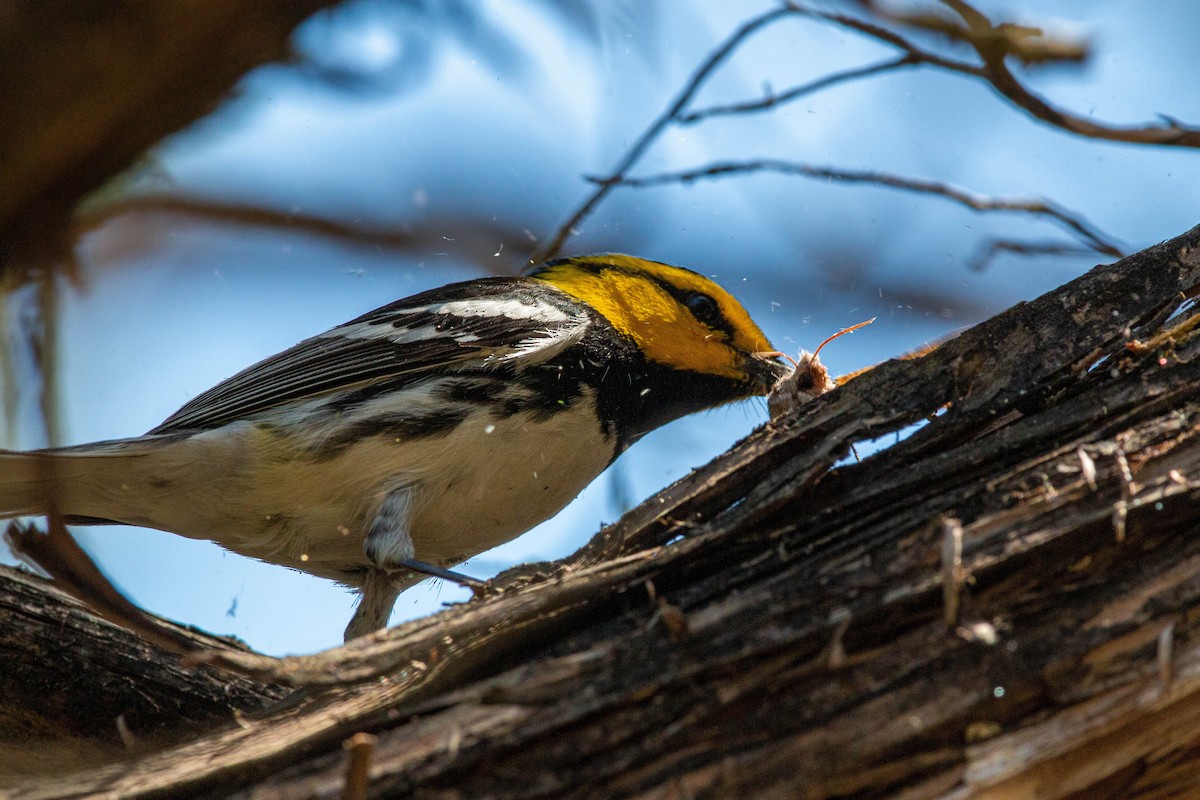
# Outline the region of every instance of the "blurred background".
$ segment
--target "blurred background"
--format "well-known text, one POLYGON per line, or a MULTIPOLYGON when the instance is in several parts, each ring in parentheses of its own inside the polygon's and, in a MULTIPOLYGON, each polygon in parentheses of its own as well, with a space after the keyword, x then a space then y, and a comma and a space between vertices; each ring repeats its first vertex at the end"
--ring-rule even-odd
MULTIPOLYGON (((114 2, 80 5, 93 19, 54 20, 55 4, 13 4, 0 13, 0 38, 28 49, 0 58, 6 108, 77 109, 50 120, 13 114, 0 125, 0 141, 66 143, 115 104, 104 92, 147 86, 130 118, 153 129, 145 145, 133 141, 134 122, 114 122, 76 177, 90 193, 59 226, 52 197, 70 196, 61 177, 38 201, 0 209, 4 289, 3 446, 21 449, 141 434, 201 391, 257 360, 386 302, 444 283, 489 274, 519 274, 595 188, 586 178, 608 174, 725 39, 776 3, 670 0, 660 2, 360 0, 290 4, 296 19, 263 20, 274 5, 114 2), (207 79, 224 85, 189 94, 207 79)), ((878 172, 952 185, 988 198, 1043 198, 1076 215, 1098 234, 1088 239, 1044 215, 972 211, 942 195, 767 171, 614 189, 574 228, 561 253, 617 251, 684 265, 713 276, 737 295, 779 348, 793 353, 850 324, 877 316, 876 323, 832 344, 822 355, 835 375, 901 354, 1050 289, 1101 263, 1182 232, 1197 223, 1200 182, 1193 150, 1094 140, 1036 121, 978 79, 923 64, 846 81, 769 108, 666 125, 627 174, 643 176, 765 159, 839 170, 878 172)), ((79 539, 117 585, 145 609, 217 633, 233 634, 268 654, 307 652, 337 644, 354 605, 351 593, 330 583, 165 533, 121 527, 75 528, 79 539)), ((1200 53, 1194 45, 1200 10, 1196 4, 1017 0, 976 4, 994 19, 1041 27, 1048 39, 1080 51, 1062 63, 1012 65, 1024 83, 1056 105, 1089 120, 1132 126, 1163 124, 1159 114, 1200 124, 1200 53)), ((514 563, 564 557, 629 507, 719 453, 766 419, 765 403, 747 403, 679 421, 645 438, 555 519, 460 568, 484 578, 514 563)), ((897 49, 825 20, 790 14, 764 24, 714 69, 685 108, 690 111, 761 99, 836 73, 895 59, 897 49)), ((963 62, 979 63, 971 48, 858 2, 814 5, 890 26, 921 46, 963 62)), ((400 597, 393 623, 465 598, 457 587, 428 580, 400 597)), ((0 153, 1 185, 29 180, 39 152, 0 153)), ((937 3, 902 8, 946 12, 937 3)))

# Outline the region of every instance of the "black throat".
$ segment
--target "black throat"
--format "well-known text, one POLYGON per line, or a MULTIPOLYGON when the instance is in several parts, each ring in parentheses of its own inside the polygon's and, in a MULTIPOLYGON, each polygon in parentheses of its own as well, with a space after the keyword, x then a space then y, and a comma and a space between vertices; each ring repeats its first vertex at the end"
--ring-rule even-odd
MULTIPOLYGON (((675 369, 649 361, 632 341, 618 332, 604 319, 596 314, 588 335, 580 344, 538 368, 527 371, 523 378, 537 380, 533 372, 557 385, 559 394, 569 386, 582 393, 583 387, 590 387, 596 394, 597 409, 606 435, 617 438, 617 455, 647 433, 662 425, 686 415, 752 395, 754 390, 744 382, 707 374, 675 369)), ((555 386, 544 386, 550 395, 555 394, 555 386)))

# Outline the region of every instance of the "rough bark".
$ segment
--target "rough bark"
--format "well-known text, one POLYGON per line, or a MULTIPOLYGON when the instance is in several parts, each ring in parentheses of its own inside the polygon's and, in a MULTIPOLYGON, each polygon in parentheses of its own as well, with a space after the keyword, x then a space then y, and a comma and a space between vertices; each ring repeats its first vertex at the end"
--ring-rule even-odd
MULTIPOLYGON (((208 668, 183 668, 179 658, 146 644, 88 611, 34 574, 0 566, 0 740, 0 783, 17 775, 51 774, 116 761, 132 753, 159 749, 273 703, 290 693, 287 689, 208 668)), ((200 647, 237 647, 235 643, 160 621, 200 647)))
MULTIPOLYGON (((1188 309, 1167 320, 1200 285, 1200 227, 987 321, 918 360, 888 362, 746 439, 724 456, 642 504, 565 563, 524 567, 500 576, 491 595, 319 656, 281 660, 221 650, 209 659, 299 687, 276 707, 234 721, 218 714, 201 735, 107 763, 12 785, 13 797, 338 797, 369 758, 370 797, 617 797, 1170 798, 1200 792, 1200 649, 1196 605, 1200 595, 1200 344, 1188 309), (922 429, 859 463, 841 461, 852 443, 889 435, 927 417, 922 429), (349 757, 342 742, 363 731, 378 739, 357 741, 349 757)), ((92 693, 110 668, 81 657, 63 693, 92 693)), ((209 701, 180 689, 173 713, 199 720, 209 701)), ((40 651, 10 654, 11 669, 37 670, 40 651)), ((39 703, 20 712, 37 718, 39 703)))

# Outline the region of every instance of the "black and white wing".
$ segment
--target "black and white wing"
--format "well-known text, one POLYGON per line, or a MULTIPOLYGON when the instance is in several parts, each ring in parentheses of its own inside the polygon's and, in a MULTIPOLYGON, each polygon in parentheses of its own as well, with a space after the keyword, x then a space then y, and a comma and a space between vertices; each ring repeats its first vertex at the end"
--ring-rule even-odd
POLYGON ((149 433, 155 434, 217 427, 287 403, 406 377, 416 381, 435 371, 493 367, 503 364, 530 365, 544 362, 582 339, 589 323, 588 311, 551 286, 525 278, 490 278, 446 286, 389 304, 257 363, 193 399, 149 433))

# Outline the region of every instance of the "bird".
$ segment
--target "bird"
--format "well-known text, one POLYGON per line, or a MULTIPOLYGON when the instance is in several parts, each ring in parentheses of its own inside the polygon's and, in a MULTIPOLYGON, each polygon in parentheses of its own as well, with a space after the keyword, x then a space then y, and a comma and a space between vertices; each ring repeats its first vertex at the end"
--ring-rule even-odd
POLYGON ((517 536, 557 513, 637 439, 678 417, 767 393, 788 371, 756 323, 732 295, 708 277, 682 267, 618 253, 553 259, 520 276, 476 278, 425 291, 380 307, 252 365, 196 397, 143 436, 32 451, 0 451, 0 519, 60 512, 70 524, 130 524, 215 542, 230 551, 339 582, 361 594, 345 634, 346 641, 384 627, 400 591, 431 575, 471 583, 449 567, 517 536))

